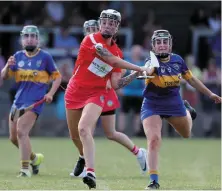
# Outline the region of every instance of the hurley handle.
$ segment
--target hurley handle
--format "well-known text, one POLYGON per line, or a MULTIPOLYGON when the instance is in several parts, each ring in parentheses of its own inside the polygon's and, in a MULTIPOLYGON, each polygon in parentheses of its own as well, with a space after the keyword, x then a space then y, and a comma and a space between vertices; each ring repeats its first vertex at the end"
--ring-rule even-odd
POLYGON ((41 104, 45 102, 45 98, 42 99, 37 102, 26 108, 25 109, 26 111, 36 107, 41 104))

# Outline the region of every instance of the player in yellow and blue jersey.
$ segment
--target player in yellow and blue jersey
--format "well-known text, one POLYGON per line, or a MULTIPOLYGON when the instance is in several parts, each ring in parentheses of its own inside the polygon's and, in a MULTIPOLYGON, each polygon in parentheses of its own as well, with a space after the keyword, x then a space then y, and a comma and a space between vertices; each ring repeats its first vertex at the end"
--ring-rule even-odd
POLYGON ((158 170, 158 154, 161 143, 161 137, 162 119, 165 118, 168 122, 182 137, 187 138, 191 136, 192 120, 196 118, 196 112, 187 101, 183 101, 179 92, 181 79, 183 78, 192 86, 210 98, 217 103, 221 103, 221 97, 220 97, 213 93, 201 82, 197 79, 187 67, 183 59, 179 55, 171 53, 172 47, 172 38, 168 30, 156 30, 152 37, 152 48, 159 62, 160 67, 156 68, 151 68, 148 74, 156 76, 152 79, 146 79, 146 87, 143 92, 144 99, 141 110, 141 118, 143 125, 144 131, 146 135, 148 144, 148 165, 150 177, 150 183, 146 189, 159 189, 158 170))
POLYGON ((36 120, 41 113, 43 108, 43 103, 30 111, 27 111, 23 116, 19 117, 17 121, 13 122, 11 118, 11 115, 15 108, 20 109, 25 108, 40 100, 44 98, 47 103, 49 103, 53 100, 53 96, 57 90, 60 85, 61 81, 61 75, 57 69, 53 59, 51 55, 47 52, 39 48, 39 31, 37 27, 33 25, 28 25, 23 28, 21 32, 21 43, 23 47, 23 50, 17 52, 12 56, 8 60, 1 73, 4 80, 8 77, 14 77, 16 84, 17 89, 14 101, 11 110, 9 118, 10 138, 11 142, 20 149, 21 163, 21 168, 19 176, 23 176, 30 177, 29 164, 32 166, 32 174, 38 174, 39 170, 39 166, 44 158, 42 154, 36 154, 32 151, 29 137, 29 133, 33 126, 36 120), (51 88, 48 92, 49 82, 53 79, 53 83, 51 88))

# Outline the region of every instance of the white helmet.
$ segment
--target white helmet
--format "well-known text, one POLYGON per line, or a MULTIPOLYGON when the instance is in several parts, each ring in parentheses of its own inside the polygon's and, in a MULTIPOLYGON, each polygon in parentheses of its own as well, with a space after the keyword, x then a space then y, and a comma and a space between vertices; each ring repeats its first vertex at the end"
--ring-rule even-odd
POLYGON ((118 30, 119 26, 121 22, 121 15, 118 11, 111 9, 106 9, 108 10, 103 10, 100 15, 100 31, 103 37, 106 38, 110 38, 114 36, 118 30))
POLYGON ((40 37, 38 27, 34 25, 26 25, 28 26, 24 26, 21 32, 20 31, 21 41, 23 48, 27 51, 32 52, 37 48, 38 48, 40 42, 39 35, 40 37))
POLYGON ((88 20, 84 22, 83 27, 83 31, 85 36, 89 34, 94 33, 99 31, 99 22, 96 20, 88 20))

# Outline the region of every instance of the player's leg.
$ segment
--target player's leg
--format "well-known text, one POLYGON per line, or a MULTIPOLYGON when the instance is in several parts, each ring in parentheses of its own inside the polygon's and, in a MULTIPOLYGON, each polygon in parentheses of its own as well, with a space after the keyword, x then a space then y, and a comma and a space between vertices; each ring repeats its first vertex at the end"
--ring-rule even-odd
POLYGON ((82 143, 80 139, 78 128, 78 124, 82 113, 82 110, 74 110, 66 109, 66 115, 67 121, 70 137, 72 140, 74 144, 77 148, 79 152, 79 159, 78 159, 76 164, 74 168, 72 173, 70 173, 70 176, 79 176, 83 171, 85 166, 85 162, 83 154, 83 148, 82 143))
POLYGON ((68 126, 69 131, 70 135, 70 137, 77 148, 81 156, 83 156, 83 150, 82 143, 79 136, 78 125, 80 119, 82 114, 82 110, 74 110, 66 109, 66 114, 68 126))
POLYGON ((184 138, 189 138, 191 135, 192 123, 192 119, 189 111, 185 111, 187 112, 187 116, 181 117, 171 117, 166 119, 169 123, 178 133, 180 135, 184 138))
POLYGON ((29 133, 35 122, 37 117, 37 114, 31 111, 28 111, 22 116, 18 119, 17 124, 17 134, 19 146, 20 153, 22 166, 21 167, 20 176, 31 176, 30 172, 29 171, 29 167, 31 151, 31 145, 29 135, 29 133))
MULTIPOLYGON (((11 113, 9 116, 9 132, 10 136, 9 138, 12 143, 18 148, 19 148, 17 133, 17 122, 13 122, 11 119, 11 113)), ((41 160, 43 159, 43 155, 41 153, 37 153, 37 154, 33 152, 31 152, 30 158, 31 162, 30 164, 32 168, 32 171, 34 175, 38 174, 39 170, 39 165, 41 162, 37 160, 41 160), (37 163, 40 163, 36 165, 33 165, 37 163)))
POLYGON ((99 117, 100 117, 102 111, 102 107, 101 107, 96 104, 92 103, 88 103, 83 109, 81 117, 78 126, 80 138, 83 146, 83 151, 86 164, 87 172, 86 176, 83 178, 83 182, 87 184, 90 188, 94 188, 96 187, 95 176, 95 172, 94 168, 95 162, 95 148, 93 136, 92 132, 95 127, 99 117))
POLYGON ((128 136, 123 133, 119 132, 117 132, 115 128, 116 120, 115 110, 111 110, 113 111, 103 112, 101 115, 101 120, 102 126, 104 130, 106 137, 111 140, 115 141, 120 144, 122 145, 130 151, 136 156, 142 171, 142 172, 146 172, 147 171, 146 158, 146 150, 142 148, 138 148, 129 138, 128 136))
POLYGON ((196 118, 197 114, 194 108, 192 108, 188 101, 184 100, 184 105, 186 108, 186 116, 180 117, 173 117, 167 118, 167 120, 170 124, 181 136, 185 138, 189 138, 191 136, 192 124, 192 120, 194 120, 196 118))
POLYGON ((10 112, 9 119, 9 138, 13 145, 14 145, 18 148, 19 148, 17 136, 17 122, 13 122, 11 119, 11 114, 10 112))
POLYGON ((147 139, 148 157, 148 166, 150 178, 150 183, 147 188, 150 189, 157 189, 159 188, 158 179, 158 164, 159 152, 161 144, 161 135, 162 123, 162 119, 157 115, 153 115, 143 119, 143 126, 145 134, 147 139))
POLYGON ((197 113, 195 109, 191 106, 187 100, 183 100, 184 106, 185 106, 187 111, 189 111, 190 115, 193 121, 194 120, 195 120, 197 116, 197 113))

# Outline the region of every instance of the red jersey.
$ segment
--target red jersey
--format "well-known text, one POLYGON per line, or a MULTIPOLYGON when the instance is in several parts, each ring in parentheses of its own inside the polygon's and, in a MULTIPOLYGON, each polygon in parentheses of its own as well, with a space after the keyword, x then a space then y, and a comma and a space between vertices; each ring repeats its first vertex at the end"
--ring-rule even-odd
POLYGON ((95 45, 96 43, 100 43, 104 46, 103 47, 110 51, 112 54, 121 58, 123 57, 123 53, 122 52, 119 48, 114 41, 113 41, 111 46, 108 46, 105 41, 100 32, 96 32, 98 33, 91 34, 86 36, 83 40, 80 46, 78 57, 76 61, 74 70, 73 75, 69 83, 73 83, 71 82, 74 81, 80 85, 86 87, 105 88, 106 86, 107 80, 111 78, 110 77, 112 72, 121 72, 121 69, 117 68, 113 68, 109 63, 107 63, 100 57, 96 54, 95 45))
MULTIPOLYGON (((89 103, 93 103, 103 108, 105 104, 107 96, 110 91, 107 90, 106 87, 108 79, 110 79, 112 72, 121 72, 121 69, 117 68, 114 69, 111 65, 107 63, 101 58, 96 54, 95 45, 97 43, 102 43, 103 47, 110 51, 113 55, 118 56, 122 58, 123 55, 121 50, 118 47, 114 41, 111 46, 106 45, 105 41, 99 31, 98 33, 87 35, 83 40, 80 46, 78 57, 75 66, 74 70, 73 75, 68 84, 65 94, 65 104, 67 109, 77 109, 82 108, 89 103)), ((113 94, 112 98, 116 96, 113 94)), ((114 100, 116 104, 116 100, 112 99, 114 100)))

